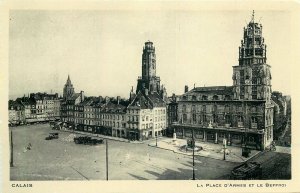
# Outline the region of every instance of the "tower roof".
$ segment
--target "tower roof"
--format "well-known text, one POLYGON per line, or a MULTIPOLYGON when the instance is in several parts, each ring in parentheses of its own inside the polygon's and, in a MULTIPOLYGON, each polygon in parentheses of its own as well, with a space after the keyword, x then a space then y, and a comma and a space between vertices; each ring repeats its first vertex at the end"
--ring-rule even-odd
POLYGON ((66 84, 67 85, 72 85, 69 74, 68 73, 68 78, 66 84))

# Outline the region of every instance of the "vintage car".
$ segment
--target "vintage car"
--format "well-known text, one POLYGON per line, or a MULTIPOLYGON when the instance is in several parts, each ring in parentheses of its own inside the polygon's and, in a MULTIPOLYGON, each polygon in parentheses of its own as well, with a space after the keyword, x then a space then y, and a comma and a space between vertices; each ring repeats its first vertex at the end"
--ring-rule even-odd
POLYGON ((59 134, 57 133, 49 133, 49 137, 48 135, 45 139, 46 140, 58 139, 59 138, 59 134))
POLYGON ((103 139, 94 139, 90 137, 86 136, 82 136, 78 137, 75 137, 74 140, 75 144, 79 144, 90 145, 102 144, 103 143, 103 139))
POLYGON ((232 179, 237 180, 246 180, 257 179, 261 179, 262 175, 262 169, 260 164, 256 162, 247 162, 234 168, 231 173, 232 175, 232 179))

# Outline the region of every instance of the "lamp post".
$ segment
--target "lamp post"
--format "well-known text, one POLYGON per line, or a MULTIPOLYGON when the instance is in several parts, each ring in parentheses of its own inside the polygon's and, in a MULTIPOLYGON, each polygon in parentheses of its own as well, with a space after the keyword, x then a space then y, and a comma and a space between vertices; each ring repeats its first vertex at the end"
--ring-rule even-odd
POLYGON ((192 145, 193 159, 193 179, 191 180, 195 180, 195 170, 194 165, 195 167, 194 158, 194 151, 195 147, 194 132, 194 128, 192 131, 192 145))
POLYGON ((226 142, 227 142, 226 138, 223 139, 223 143, 224 153, 223 160, 226 160, 226 142))
POLYGON ((157 146, 157 133, 155 134, 156 138, 156 148, 157 146))
POLYGON ((12 129, 10 132, 10 144, 11 154, 10 159, 11 157, 10 162, 10 167, 14 167, 13 160, 13 138, 12 129))
POLYGON ((106 138, 106 179, 108 182, 108 141, 106 138))

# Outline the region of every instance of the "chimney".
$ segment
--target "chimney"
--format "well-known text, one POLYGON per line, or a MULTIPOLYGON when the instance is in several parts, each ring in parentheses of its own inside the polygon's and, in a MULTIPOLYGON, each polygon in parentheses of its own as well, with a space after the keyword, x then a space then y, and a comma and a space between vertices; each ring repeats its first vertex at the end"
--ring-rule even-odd
POLYGON ((107 104, 110 100, 108 96, 105 97, 105 101, 107 104))
POLYGON ((103 97, 101 96, 99 96, 99 103, 102 103, 103 99, 103 97))
POLYGON ((188 85, 185 85, 184 92, 184 93, 188 92, 188 85))
POLYGON ((174 92, 172 95, 172 99, 175 103, 176 101, 176 96, 174 92))
POLYGON ((117 104, 119 105, 120 100, 120 96, 117 96, 117 104))
POLYGON ((145 91, 145 95, 148 96, 148 89, 146 87, 145 91))
POLYGON ((84 101, 84 91, 80 91, 81 102, 84 101))

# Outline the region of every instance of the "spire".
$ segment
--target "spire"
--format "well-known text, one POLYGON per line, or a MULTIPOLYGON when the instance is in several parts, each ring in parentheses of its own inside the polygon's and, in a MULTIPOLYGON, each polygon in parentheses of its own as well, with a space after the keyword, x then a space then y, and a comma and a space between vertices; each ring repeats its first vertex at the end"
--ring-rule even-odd
POLYGON ((69 74, 68 73, 68 78, 66 83, 67 85, 71 85, 71 82, 69 74))

